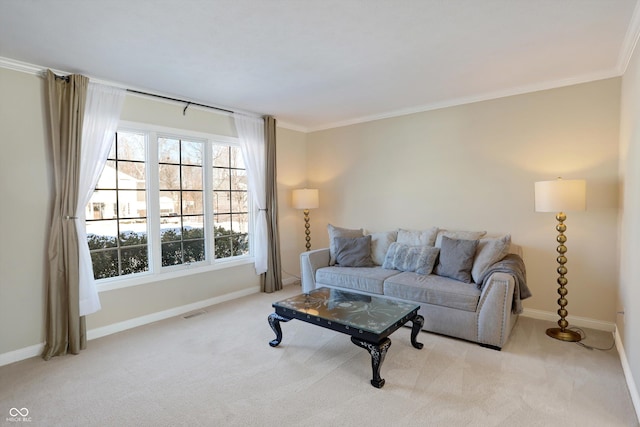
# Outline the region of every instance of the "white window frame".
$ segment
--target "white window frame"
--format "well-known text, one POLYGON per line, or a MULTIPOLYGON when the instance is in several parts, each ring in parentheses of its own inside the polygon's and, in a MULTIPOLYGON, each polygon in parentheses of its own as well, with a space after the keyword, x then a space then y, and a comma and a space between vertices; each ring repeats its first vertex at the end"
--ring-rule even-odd
POLYGON ((239 146, 238 138, 150 124, 120 121, 117 132, 131 132, 144 134, 146 147, 146 171, 147 223, 148 231, 147 238, 149 271, 96 280, 97 292, 101 292, 196 274, 254 263, 254 230, 255 214, 251 197, 248 194, 249 236, 249 253, 228 258, 215 259, 215 243, 213 229, 213 214, 212 145, 239 146), (157 141, 158 137, 185 139, 204 142, 203 180, 204 179, 203 191, 205 239, 205 261, 162 267, 160 225, 158 148, 157 141))

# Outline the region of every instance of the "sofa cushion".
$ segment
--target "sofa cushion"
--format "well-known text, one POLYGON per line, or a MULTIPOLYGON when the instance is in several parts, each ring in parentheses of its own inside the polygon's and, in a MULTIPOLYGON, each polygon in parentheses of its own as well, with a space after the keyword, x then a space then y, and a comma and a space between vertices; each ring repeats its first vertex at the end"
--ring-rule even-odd
POLYGON ((335 239, 336 247, 336 264, 345 267, 368 267, 373 265, 371 257, 371 235, 356 238, 338 237, 335 239))
POLYGON ((348 237, 352 238, 361 237, 364 235, 362 229, 349 229, 338 227, 328 224, 327 228, 329 236, 330 265, 335 265, 336 260, 335 255, 336 248, 335 243, 335 238, 340 237, 348 237))
POLYGON ((431 304, 472 312, 476 311, 481 292, 474 284, 470 284, 448 278, 435 275, 422 275, 411 272, 403 272, 389 278, 384 282, 383 291, 385 296, 406 300, 431 304))
POLYGON ((389 248, 392 243, 396 242, 398 233, 397 231, 393 231, 389 232, 381 232, 371 233, 371 256, 373 261, 375 265, 382 265, 389 248))
POLYGON ((426 230, 411 230, 399 229, 398 231, 397 242, 413 246, 434 246, 438 232, 438 227, 433 227, 426 230))
POLYGON ((396 270, 386 270, 378 266, 370 267, 348 267, 332 266, 318 269, 316 273, 316 282, 317 286, 327 285, 351 289, 378 294, 383 294, 383 282, 388 278, 401 273, 396 270))
POLYGON ((386 256, 382 267, 386 269, 394 269, 404 271, 415 272, 419 274, 431 274, 433 269, 439 252, 438 248, 426 246, 411 246, 396 242, 391 244, 386 256))
POLYGON ((441 247, 442 238, 445 236, 451 238, 456 239, 473 240, 477 240, 485 236, 488 233, 485 231, 476 231, 456 230, 452 230, 440 229, 437 234, 435 245, 437 247, 441 247))
POLYGON ((471 273, 474 282, 479 284, 484 272, 492 265, 506 257, 509 253, 511 242, 511 236, 508 234, 501 237, 493 238, 484 238, 480 239, 477 247, 472 269, 471 273))
POLYGON ((439 261, 434 271, 436 275, 450 278, 467 283, 471 283, 471 271, 475 254, 478 244, 478 240, 452 239, 443 235, 440 252, 439 261))

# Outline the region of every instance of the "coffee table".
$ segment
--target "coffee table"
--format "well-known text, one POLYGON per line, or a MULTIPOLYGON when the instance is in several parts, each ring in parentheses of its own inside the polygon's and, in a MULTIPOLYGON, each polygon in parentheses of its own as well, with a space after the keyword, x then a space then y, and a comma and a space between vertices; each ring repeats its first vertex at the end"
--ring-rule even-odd
POLYGON ((418 350, 424 346, 415 340, 424 323, 424 318, 417 314, 419 305, 397 301, 383 297, 372 296, 330 288, 322 287, 305 294, 301 294, 272 304, 276 311, 268 316, 269 323, 277 338, 268 343, 274 348, 282 342, 282 331, 279 323, 295 319, 350 335, 354 344, 367 350, 371 356, 373 376, 371 383, 376 388, 382 388, 386 381, 380 377, 380 369, 391 343, 389 335, 410 321, 412 322, 411 343, 418 350))

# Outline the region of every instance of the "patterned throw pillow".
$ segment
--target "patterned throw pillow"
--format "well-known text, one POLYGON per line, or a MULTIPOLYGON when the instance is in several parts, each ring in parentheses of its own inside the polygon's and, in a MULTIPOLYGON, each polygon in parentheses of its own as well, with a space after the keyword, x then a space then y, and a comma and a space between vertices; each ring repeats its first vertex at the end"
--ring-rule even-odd
POLYGON ((431 274, 439 252, 438 248, 427 246, 412 246, 401 243, 395 242, 390 245, 382 267, 386 269, 393 269, 408 272, 414 272, 425 275, 431 274))

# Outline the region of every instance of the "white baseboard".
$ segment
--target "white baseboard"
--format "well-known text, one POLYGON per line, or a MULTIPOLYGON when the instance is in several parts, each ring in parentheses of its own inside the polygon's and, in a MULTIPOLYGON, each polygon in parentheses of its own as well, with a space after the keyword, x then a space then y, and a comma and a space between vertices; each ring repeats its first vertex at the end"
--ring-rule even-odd
POLYGON ((177 307, 143 316, 112 324, 103 327, 92 329, 87 331, 87 340, 95 339, 157 321, 177 316, 213 305, 260 292, 260 287, 253 287, 220 296, 177 307))
MULTIPOLYGON (((588 328, 602 331, 611 332, 615 332, 615 323, 602 321, 589 318, 574 316, 567 316, 566 320, 569 321, 570 326, 575 326, 588 328)), ((557 313, 525 308, 521 316, 542 320, 551 321, 555 323, 558 321, 559 317, 557 313)))
POLYGON ((6 365, 26 359, 37 356, 41 355, 44 349, 44 343, 42 343, 12 351, 0 354, 0 366, 6 365))
POLYGON ((616 348, 618 352, 625 377, 627 385, 635 410, 639 422, 640 424, 640 394, 638 390, 637 386, 632 375, 631 368, 630 368, 618 329, 616 328, 614 333, 616 348))
MULTIPOLYGON (((185 305, 139 317, 116 323, 102 327, 92 329, 87 331, 87 340, 95 339, 157 321, 180 315, 206 307, 260 292, 260 287, 252 287, 247 289, 242 290, 190 304, 185 305)), ((0 366, 6 365, 33 357, 41 355, 44 348, 44 343, 38 344, 5 353, 0 354, 0 366)))

